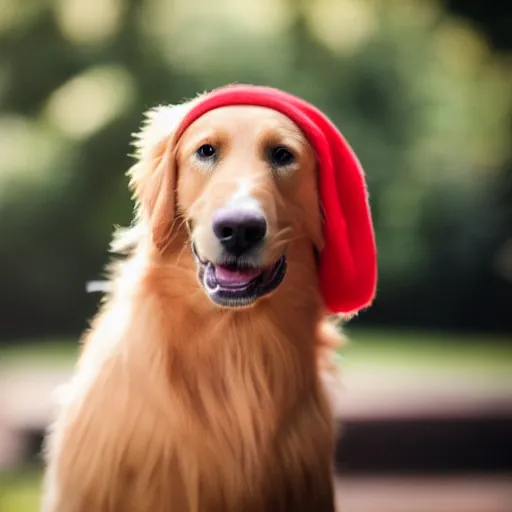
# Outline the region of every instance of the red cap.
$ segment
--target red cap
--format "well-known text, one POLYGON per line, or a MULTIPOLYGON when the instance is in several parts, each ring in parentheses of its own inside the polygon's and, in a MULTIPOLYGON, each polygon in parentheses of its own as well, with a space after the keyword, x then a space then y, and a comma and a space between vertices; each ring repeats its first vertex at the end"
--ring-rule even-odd
POLYGON ((321 291, 326 308, 333 313, 349 313, 358 311, 371 303, 376 293, 377 269, 375 239, 363 170, 351 147, 331 121, 313 105, 293 95, 273 88, 247 85, 230 85, 212 91, 198 98, 177 129, 176 136, 180 136, 187 127, 206 112, 225 106, 242 105, 260 106, 273 109, 285 115, 301 128, 314 150, 318 161, 320 198, 324 215, 324 229, 325 245, 320 255, 319 268, 319 279, 321 291))

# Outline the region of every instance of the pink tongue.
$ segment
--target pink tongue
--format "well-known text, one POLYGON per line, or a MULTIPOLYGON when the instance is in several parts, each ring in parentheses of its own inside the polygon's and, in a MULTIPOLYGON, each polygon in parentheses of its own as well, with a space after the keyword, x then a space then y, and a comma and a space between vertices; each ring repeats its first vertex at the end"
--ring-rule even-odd
POLYGON ((242 269, 232 270, 222 266, 215 266, 215 276, 218 283, 222 286, 229 286, 233 287, 246 285, 252 280, 261 274, 261 270, 255 269, 242 269))

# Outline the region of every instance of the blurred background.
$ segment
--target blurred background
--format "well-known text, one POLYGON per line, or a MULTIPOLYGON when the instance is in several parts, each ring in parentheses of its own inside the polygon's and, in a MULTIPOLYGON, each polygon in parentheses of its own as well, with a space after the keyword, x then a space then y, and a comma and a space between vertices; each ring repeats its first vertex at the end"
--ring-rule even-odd
POLYGON ((131 164, 129 142, 146 109, 161 103, 176 103, 217 86, 237 82, 275 86, 304 97, 325 111, 345 134, 366 169, 378 243, 380 276, 378 297, 373 307, 345 326, 351 342, 343 351, 345 393, 339 411, 343 427, 337 453, 338 495, 342 512, 512 512, 512 4, 498 0, 129 0, 0 0, 0 411, 0 512, 37 511, 40 492, 42 434, 52 416, 51 391, 71 373, 80 334, 98 306, 99 294, 85 292, 85 282, 102 277, 113 225, 129 225, 133 208, 124 173, 131 164))

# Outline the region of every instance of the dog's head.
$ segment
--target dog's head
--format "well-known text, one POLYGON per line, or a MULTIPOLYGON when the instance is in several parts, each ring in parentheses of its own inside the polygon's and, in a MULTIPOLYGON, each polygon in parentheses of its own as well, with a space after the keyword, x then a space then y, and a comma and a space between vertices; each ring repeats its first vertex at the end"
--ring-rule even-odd
POLYGON ((348 146, 330 122, 312 107, 289 95, 277 99, 267 88, 235 88, 233 104, 232 89, 209 97, 210 104, 201 97, 176 107, 161 107, 151 112, 138 141, 138 162, 130 171, 132 187, 139 205, 140 221, 148 226, 153 246, 164 256, 181 251, 183 247, 172 242, 187 236, 191 253, 195 258, 199 282, 210 299, 218 305, 229 307, 249 306, 278 289, 290 274, 295 274, 294 283, 301 288, 306 284, 297 281, 297 273, 317 277, 315 254, 319 254, 320 287, 328 308, 333 312, 349 312, 364 306, 373 298, 375 282, 373 234, 362 173, 348 146), (339 166, 345 167, 344 172, 339 174, 339 166))
MULTIPOLYGON (((136 192, 150 224, 153 241, 162 253, 176 249, 171 242, 174 231, 187 229, 197 266, 199 281, 210 299, 219 305, 233 307, 248 306, 277 289, 286 277, 291 241, 301 239, 309 241, 312 262, 314 249, 321 250, 323 244, 321 218, 317 192, 315 155, 304 134, 290 119, 275 110, 253 106, 227 106, 207 112, 185 129, 178 140, 173 132, 149 148, 132 171, 132 177, 136 192)), ((188 106, 182 106, 175 112, 166 107, 155 114, 151 123, 179 120, 188 106)))

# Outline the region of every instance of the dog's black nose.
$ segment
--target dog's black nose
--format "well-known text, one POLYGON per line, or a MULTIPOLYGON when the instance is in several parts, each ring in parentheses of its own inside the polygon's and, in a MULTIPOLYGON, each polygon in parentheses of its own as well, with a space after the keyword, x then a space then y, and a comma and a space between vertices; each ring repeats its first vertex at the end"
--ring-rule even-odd
POLYGON ((267 227, 266 221, 263 215, 255 211, 231 209, 222 209, 216 211, 213 216, 212 222, 212 226, 214 233, 226 250, 240 254, 256 246, 264 237, 266 233, 267 227))

